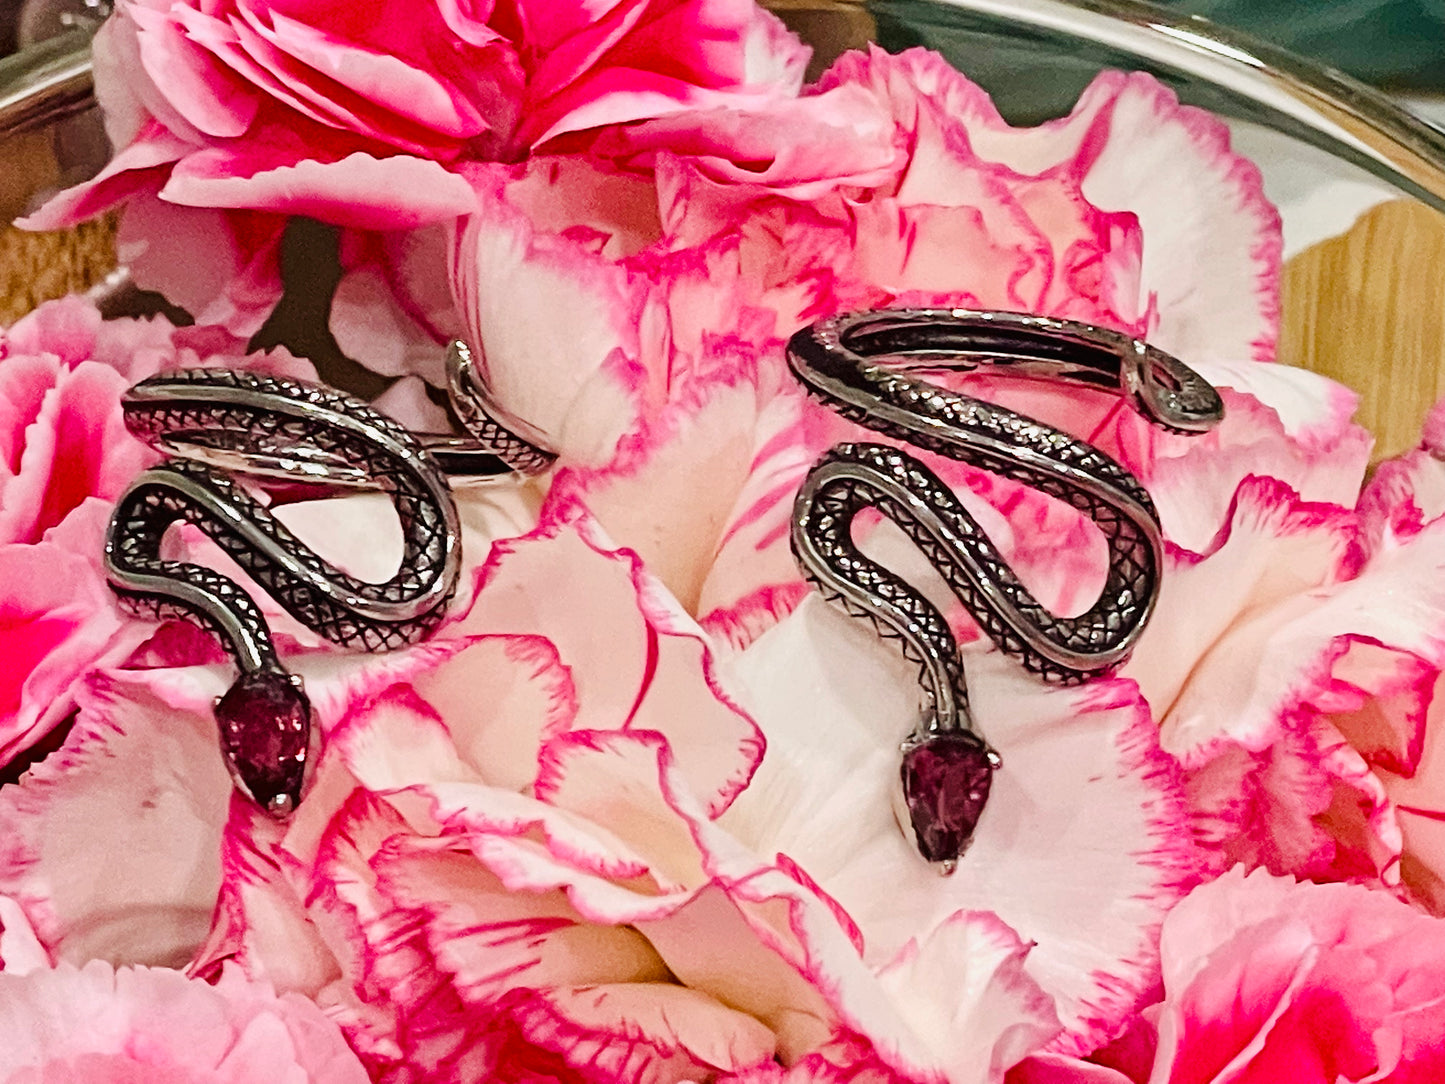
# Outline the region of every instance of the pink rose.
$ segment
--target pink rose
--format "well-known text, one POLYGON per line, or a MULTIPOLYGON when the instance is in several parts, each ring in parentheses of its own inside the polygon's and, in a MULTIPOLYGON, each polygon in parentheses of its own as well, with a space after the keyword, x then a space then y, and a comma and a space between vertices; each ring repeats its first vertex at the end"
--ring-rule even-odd
POLYGON ((54 228, 88 218, 117 203, 129 203, 121 250, 138 277, 207 322, 221 322, 240 334, 254 333, 279 295, 278 244, 286 216, 303 215, 358 230, 398 231, 450 220, 476 205, 457 169, 468 160, 514 159, 577 131, 728 103, 796 95, 808 51, 749 0, 655 0, 597 6, 529 2, 488 5, 388 2, 359 19, 350 11, 247 0, 210 4, 125 0, 102 28, 95 45, 97 85, 116 155, 99 177, 63 193, 26 221, 32 228, 54 228))
POLYGON ((87 1081, 214 1081, 218 1084, 248 1084, 261 1079, 312 1084, 366 1084, 367 1075, 336 1027, 312 1004, 298 995, 281 995, 232 973, 224 975, 214 985, 188 978, 177 972, 144 968, 114 969, 98 960, 78 969, 69 965, 20 973, 0 972, 0 1016, 6 1023, 6 1041, 0 1048, 0 1079, 9 1084, 78 1084, 87 1081))
POLYGON ((1337 1084, 1341 1082, 1435 1080, 1445 1069, 1445 1050, 1439 1040, 1445 1025, 1445 922, 1422 914, 1382 892, 1351 885, 1298 883, 1259 872, 1245 876, 1236 871, 1196 890, 1170 913, 1162 929, 1163 995, 1122 1038, 1085 1063, 1047 1055, 1030 1059, 1008 1076, 1009 1084, 1132 1084, 1180 1082, 1337 1084))

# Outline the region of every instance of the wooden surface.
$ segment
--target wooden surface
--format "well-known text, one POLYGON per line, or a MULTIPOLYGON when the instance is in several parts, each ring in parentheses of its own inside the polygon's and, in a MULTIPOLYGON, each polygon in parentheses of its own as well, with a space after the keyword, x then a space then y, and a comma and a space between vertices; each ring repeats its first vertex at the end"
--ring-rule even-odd
POLYGON ((115 268, 115 215, 107 215, 69 230, 52 233, 30 233, 7 225, 0 229, 0 327, 7 326, 44 301, 89 289, 115 268))
POLYGON ((1363 396, 1357 420, 1376 434, 1375 460, 1399 453, 1417 443, 1423 414, 1445 393, 1445 217, 1411 200, 1387 202, 1366 213, 1346 234, 1319 243, 1288 261, 1283 272, 1279 361, 1316 370, 1353 388, 1363 396))

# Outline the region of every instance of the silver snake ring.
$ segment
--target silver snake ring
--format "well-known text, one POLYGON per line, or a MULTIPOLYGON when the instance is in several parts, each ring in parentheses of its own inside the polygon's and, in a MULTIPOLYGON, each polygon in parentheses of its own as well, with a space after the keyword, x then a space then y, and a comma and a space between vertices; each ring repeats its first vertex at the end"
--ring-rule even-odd
POLYGON ((868 443, 840 444, 820 458, 796 497, 791 540, 800 568, 828 599, 901 644, 904 655, 922 666, 926 707, 918 728, 904 744, 903 795, 916 841, 924 856, 951 869, 972 836, 999 759, 974 729, 958 645, 942 615, 915 588, 862 553, 850 535, 855 516, 871 507, 905 530, 996 646, 1048 681, 1077 682, 1108 671, 1127 658, 1157 602, 1162 545, 1158 514, 1139 480, 1103 452, 1048 425, 928 381, 917 373, 997 368, 1024 377, 1056 379, 1117 392, 1154 425, 1184 433, 1205 432, 1223 417, 1223 404, 1214 388, 1180 361, 1127 335, 1095 326, 1023 314, 966 310, 901 309, 848 314, 820 322, 795 334, 788 345, 789 365, 812 394, 842 416, 897 440, 1014 480, 1073 506, 1096 524, 1109 547, 1106 581, 1097 602, 1075 617, 1055 616, 1030 593, 958 498, 921 460, 895 447, 868 443))
POLYGON ((468 344, 459 339, 452 341, 447 352, 448 399, 457 418, 470 435, 472 444, 498 457, 512 469, 523 474, 540 474, 549 469, 558 456, 548 448, 546 436, 524 420, 503 410, 496 402, 485 374, 485 368, 468 344))
POLYGON ((161 619, 181 615, 217 635, 233 656, 241 674, 215 707, 224 755, 237 785, 268 812, 285 816, 299 802, 309 756, 310 707, 299 681, 280 664, 264 618, 254 601, 233 580, 201 566, 165 560, 161 555, 162 538, 172 524, 184 521, 201 528, 291 615, 337 645, 372 651, 394 649, 425 637, 442 619, 457 584, 461 559, 458 515, 445 474, 411 433, 361 402, 332 389, 243 372, 197 369, 154 377, 131 388, 123 402, 126 425, 136 435, 173 456, 139 475, 118 501, 108 529, 104 559, 111 585, 129 609, 161 619), (227 473, 227 468, 262 476, 379 487, 389 494, 401 522, 404 552, 398 572, 382 584, 358 579, 330 565, 302 542, 227 473))

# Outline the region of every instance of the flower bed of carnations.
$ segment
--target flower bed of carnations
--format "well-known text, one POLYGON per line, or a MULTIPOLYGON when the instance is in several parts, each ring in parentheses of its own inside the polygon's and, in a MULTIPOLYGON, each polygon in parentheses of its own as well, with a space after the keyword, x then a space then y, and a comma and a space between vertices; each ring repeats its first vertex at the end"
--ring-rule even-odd
MULTIPOLYGON (((1274 363, 1280 220, 1222 125, 1143 75, 1101 75, 1065 119, 1028 131, 1004 124, 983 92, 928 52, 849 54, 804 88, 805 48, 747 0, 381 0, 368 6, 251 0, 123 0, 96 42, 97 81, 116 155, 104 174, 49 201, 27 224, 52 229, 122 204, 121 255, 137 278, 195 314, 195 327, 101 316, 81 297, 45 305, 3 334, 0 388, 0 1080, 799 1082, 1434 1082, 1445 1074, 1445 726, 1433 698, 1445 666, 1445 413, 1426 419, 1421 447, 1366 474, 1371 438, 1351 422, 1351 391, 1274 363), (1004 759, 973 847, 948 879, 922 862, 893 821, 899 744, 919 712, 918 674, 887 643, 809 594, 787 550, 792 497, 809 465, 851 426, 806 400, 785 369, 782 344, 798 327, 843 310, 908 304, 1033 311, 1117 327, 1171 351, 1223 389, 1226 422, 1198 439, 1157 432, 1109 397, 977 377, 970 389, 1093 441, 1143 479, 1159 507, 1168 544, 1159 611, 1118 675, 1069 689, 1043 685, 995 650, 954 604, 976 718, 1004 759), (340 653, 261 597, 288 665, 303 676, 324 741, 305 802, 280 824, 231 792, 210 709, 233 675, 215 643, 190 626, 128 617, 106 589, 100 551, 111 502, 155 453, 126 433, 118 399, 133 381, 175 366, 249 367, 309 379, 309 361, 246 346, 279 299, 281 231, 300 214, 339 228, 344 275, 330 309, 330 330, 347 354, 394 382, 377 404, 419 430, 444 427, 435 399, 446 340, 459 334, 484 351, 498 400, 554 438, 559 465, 543 479, 458 489, 466 569, 450 618, 427 643, 386 655, 340 653)), ((1102 584, 1104 545, 1085 519, 1032 489, 933 459, 1041 601, 1062 613, 1086 607, 1102 584)), ((359 575, 388 575, 401 548, 394 516, 380 495, 288 503, 277 513, 319 552, 359 575)), ((248 580, 202 534, 185 528, 168 541, 173 553, 248 580)), ((922 557, 880 523, 865 543, 894 567, 926 575, 922 557)))

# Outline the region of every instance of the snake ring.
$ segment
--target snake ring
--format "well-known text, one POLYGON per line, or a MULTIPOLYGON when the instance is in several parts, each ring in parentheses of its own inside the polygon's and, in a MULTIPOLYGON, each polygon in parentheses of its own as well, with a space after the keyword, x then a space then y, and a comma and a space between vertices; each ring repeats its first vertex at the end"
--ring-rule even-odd
POLYGON ((523 474, 540 474, 549 469, 558 457, 548 448, 545 436, 525 421, 504 411, 495 401, 485 376, 484 366, 470 347, 461 339, 451 341, 447 354, 448 397, 453 411, 475 446, 496 456, 514 470, 523 474))
POLYGON ((393 649, 424 638, 443 618, 460 573, 459 519, 446 476, 413 435, 362 402, 329 388, 241 372, 195 369, 154 377, 135 385, 122 401, 126 425, 139 437, 172 457, 140 474, 116 503, 105 542, 105 562, 110 585, 128 609, 157 618, 185 617, 216 635, 234 658, 240 675, 214 706, 223 754, 237 786, 272 815, 285 816, 299 803, 310 753, 310 707, 298 677, 287 672, 278 659, 265 619, 255 602, 233 580, 201 566, 162 559, 162 538, 173 523, 188 522, 202 529, 290 614, 332 642, 371 651, 393 649), (382 584, 364 581, 338 570, 307 547, 231 476, 232 470, 260 477, 376 487, 388 492, 402 524, 403 555, 398 572, 382 584))
POLYGON ((1020 482, 1079 510, 1097 525, 1108 546, 1107 578, 1097 601, 1077 617, 1056 616, 1036 600, 951 490, 919 459, 891 445, 843 443, 826 453, 808 474, 795 500, 791 540, 801 570, 829 600, 902 644, 903 654, 921 665, 926 704, 918 727, 903 745, 902 798, 919 852, 951 871, 973 836, 1000 759, 973 727, 959 647, 941 613, 912 586, 863 554, 850 536, 855 516, 870 507, 899 526, 925 555, 996 646, 1048 681, 1069 683, 1105 673, 1126 659, 1152 613, 1158 595, 1162 545, 1158 514, 1138 478, 1097 448, 1036 420, 932 383, 919 372, 995 367, 1025 377, 1057 379, 1118 393, 1149 421, 1172 432, 1199 433, 1219 423, 1224 407, 1215 389, 1180 360, 1112 329, 1026 314, 965 310, 901 309, 854 313, 825 320, 795 334, 787 347, 791 369, 812 395, 847 419, 897 440, 1020 482))

